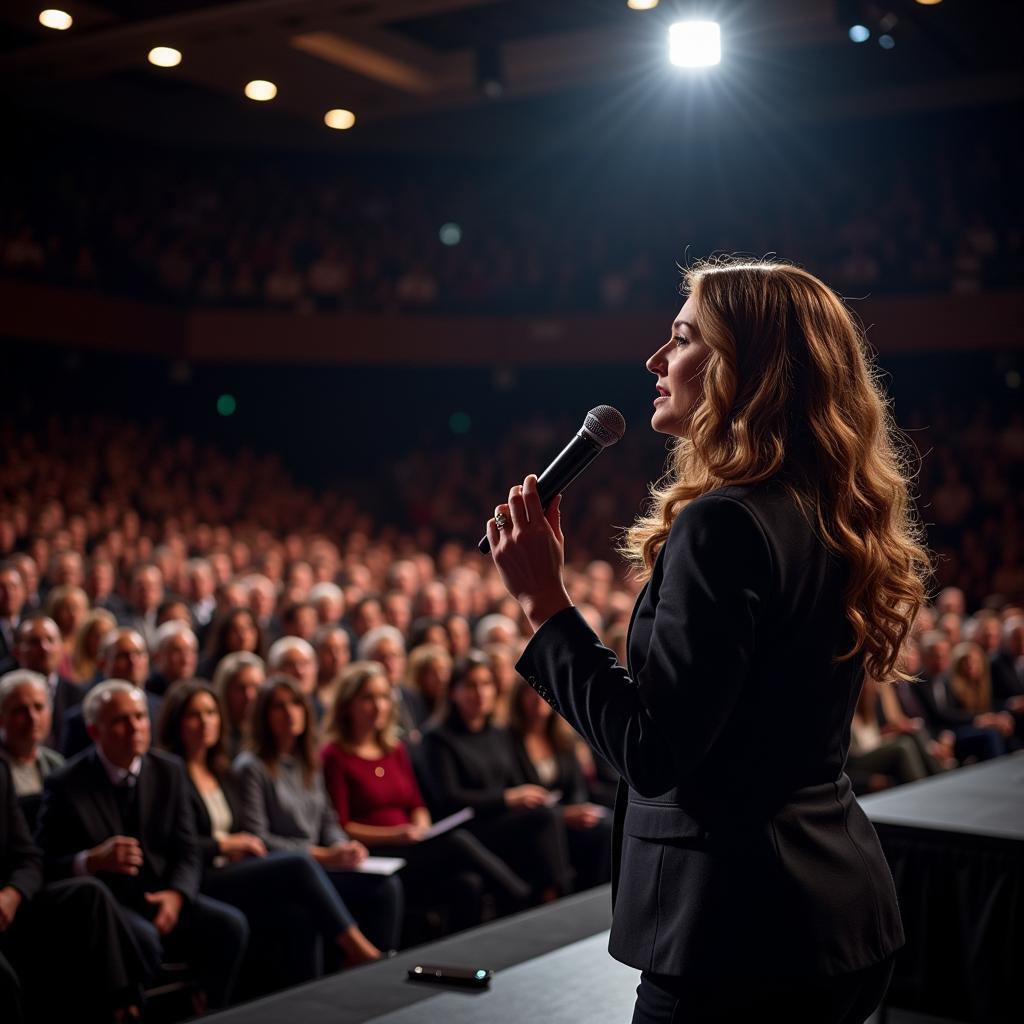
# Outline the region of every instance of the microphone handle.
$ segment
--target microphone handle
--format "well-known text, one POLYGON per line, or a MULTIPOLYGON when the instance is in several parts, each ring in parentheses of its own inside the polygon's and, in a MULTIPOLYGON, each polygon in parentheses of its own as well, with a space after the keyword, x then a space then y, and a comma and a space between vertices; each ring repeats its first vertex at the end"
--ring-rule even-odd
MULTIPOLYGON (((538 492, 541 503, 545 510, 557 495, 565 490, 594 460, 603 449, 580 431, 571 440, 538 478, 538 492)), ((491 551, 489 541, 486 535, 478 542, 478 548, 482 554, 487 554, 491 551)))

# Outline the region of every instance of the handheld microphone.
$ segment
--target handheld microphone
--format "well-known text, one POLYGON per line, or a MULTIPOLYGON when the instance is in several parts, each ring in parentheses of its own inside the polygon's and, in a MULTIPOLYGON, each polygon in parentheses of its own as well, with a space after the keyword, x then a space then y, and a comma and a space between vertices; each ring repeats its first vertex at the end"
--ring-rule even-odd
MULTIPOLYGON (((625 422, 621 413, 612 406, 602 405, 589 411, 581 428, 538 478, 538 492, 542 506, 546 509, 553 499, 567 487, 597 456, 604 449, 621 439, 625 430, 625 422)), ((490 553, 489 540, 485 535, 477 545, 482 554, 490 553)))

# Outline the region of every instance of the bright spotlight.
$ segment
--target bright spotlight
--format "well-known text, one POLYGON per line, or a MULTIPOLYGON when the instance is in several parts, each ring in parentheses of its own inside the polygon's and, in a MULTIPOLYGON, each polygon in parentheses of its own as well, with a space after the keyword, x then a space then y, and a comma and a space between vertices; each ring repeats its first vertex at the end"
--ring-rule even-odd
POLYGON ((151 64, 160 67, 174 67, 180 64, 182 60, 182 55, 180 51, 172 47, 158 46, 151 49, 148 54, 148 59, 151 64))
POLYGON ((849 28, 849 37, 853 43, 862 43, 867 41, 871 35, 870 30, 867 26, 860 24, 855 24, 849 28))
POLYGON ((659 0, 627 0, 627 7, 633 10, 642 11, 652 10, 658 6, 659 0))
POLYGON ((886 50, 892 50, 896 44, 895 40, 891 35, 883 34, 878 39, 879 46, 886 50))
POLYGON ((73 20, 70 14, 64 11, 56 9, 45 9, 39 15, 39 21, 41 25, 48 28, 61 31, 65 30, 71 27, 73 20))
POLYGON ((717 22, 699 21, 673 23, 669 29, 669 58, 672 64, 684 67, 701 67, 717 65, 721 59, 720 27, 717 22))
POLYGON ((926 6, 934 6, 940 4, 943 0, 915 0, 919 5, 926 6))
POLYGON ((256 101, 263 102, 272 100, 277 94, 277 88, 275 84, 269 81, 263 80, 254 80, 247 83, 244 91, 247 98, 256 101))
POLYGON ((325 115, 324 120, 326 125, 332 129, 341 130, 346 130, 352 128, 357 120, 354 113, 348 110, 339 108, 330 110, 325 115))

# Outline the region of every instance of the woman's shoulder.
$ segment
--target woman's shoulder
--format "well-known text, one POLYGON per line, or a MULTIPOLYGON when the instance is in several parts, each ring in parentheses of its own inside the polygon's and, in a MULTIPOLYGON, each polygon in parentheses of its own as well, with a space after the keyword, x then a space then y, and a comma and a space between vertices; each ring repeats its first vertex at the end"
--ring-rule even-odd
POLYGON ((268 774, 266 765, 254 751, 247 750, 242 752, 237 756, 232 764, 232 773, 238 777, 264 776, 268 774))

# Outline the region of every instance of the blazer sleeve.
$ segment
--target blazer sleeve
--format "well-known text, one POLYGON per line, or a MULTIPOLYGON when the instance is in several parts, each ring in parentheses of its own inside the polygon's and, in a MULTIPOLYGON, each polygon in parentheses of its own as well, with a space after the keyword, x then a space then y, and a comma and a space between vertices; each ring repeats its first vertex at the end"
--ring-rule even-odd
POLYGON ((189 785, 184 766, 177 762, 168 766, 168 772, 172 780, 171 792, 174 798, 172 804, 176 819, 171 838, 174 849, 170 855, 170 867, 164 887, 179 891, 187 901, 194 902, 199 892, 202 869, 201 852, 196 840, 194 813, 189 795, 189 785))
POLYGON ((17 890, 25 900, 30 900, 40 889, 43 882, 42 859, 40 851, 34 844, 24 817, 19 806, 11 775, 5 762, 0 758, 0 798, 2 802, 3 820, 0 833, 0 889, 10 886, 17 890))
POLYGON ((642 797, 655 797, 682 783, 701 762, 727 722, 753 665, 759 621, 772 590, 772 558, 763 530, 743 504, 727 496, 711 495, 697 499, 676 517, 662 551, 662 570, 649 649, 635 680, 605 648, 575 608, 564 609, 542 625, 528 645, 516 668, 642 797))

